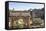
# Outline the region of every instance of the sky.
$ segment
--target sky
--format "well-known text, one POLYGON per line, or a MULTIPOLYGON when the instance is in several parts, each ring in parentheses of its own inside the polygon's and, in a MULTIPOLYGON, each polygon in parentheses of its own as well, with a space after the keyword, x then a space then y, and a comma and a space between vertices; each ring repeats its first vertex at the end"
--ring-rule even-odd
POLYGON ((44 4, 38 4, 26 3, 19 3, 13 2, 9 2, 9 8, 11 11, 14 7, 14 10, 27 10, 31 8, 32 9, 40 9, 44 7, 44 4))

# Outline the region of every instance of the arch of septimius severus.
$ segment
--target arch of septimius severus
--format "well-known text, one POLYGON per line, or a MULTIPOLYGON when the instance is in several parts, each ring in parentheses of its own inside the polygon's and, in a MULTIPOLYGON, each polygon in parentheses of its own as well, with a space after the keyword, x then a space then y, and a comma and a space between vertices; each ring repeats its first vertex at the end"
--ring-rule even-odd
POLYGON ((23 27, 20 28, 31 28, 32 20, 32 18, 31 11, 10 11, 9 14, 9 28, 16 28, 18 26, 19 28, 19 24, 23 27), (24 26, 22 26, 22 25, 23 25, 24 26))

